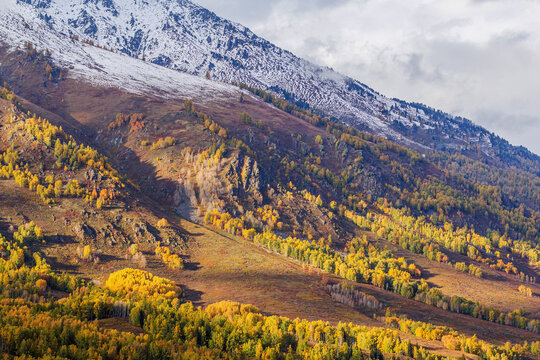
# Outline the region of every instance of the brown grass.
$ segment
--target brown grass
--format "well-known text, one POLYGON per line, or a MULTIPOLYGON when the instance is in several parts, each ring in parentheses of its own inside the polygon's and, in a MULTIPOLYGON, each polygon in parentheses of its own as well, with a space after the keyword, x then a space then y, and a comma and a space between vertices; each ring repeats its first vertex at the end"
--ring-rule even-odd
POLYGON ((127 319, 113 318, 105 319, 98 320, 98 326, 101 328, 115 330, 123 332, 129 332, 138 335, 144 334, 144 331, 139 327, 132 325, 127 319))
MULTIPOLYGON (((524 284, 512 276, 500 271, 493 270, 487 266, 474 262, 476 266, 481 266, 484 274, 482 278, 478 278, 457 270, 450 265, 432 261, 420 255, 412 253, 383 240, 378 240, 379 244, 392 250, 395 255, 411 261, 420 266, 423 273, 422 277, 433 286, 439 288, 445 294, 455 294, 499 309, 508 312, 518 309, 523 309, 530 317, 540 318, 540 296, 528 297, 518 292, 518 287, 524 284)), ((452 254, 452 261, 471 263, 470 258, 457 254, 452 254)), ((525 284, 535 292, 540 295, 540 284, 525 284)))
MULTIPOLYGON (((230 300, 254 304, 266 314, 275 314, 292 318, 300 317, 310 320, 325 320, 335 324, 339 322, 351 322, 372 326, 382 326, 380 322, 373 319, 372 312, 362 312, 333 301, 325 289, 325 281, 341 281, 336 278, 313 269, 304 269, 297 263, 280 255, 270 253, 245 240, 223 233, 219 233, 205 227, 168 215, 171 224, 181 226, 189 236, 186 249, 175 249, 186 253, 187 266, 186 270, 171 270, 165 267, 157 257, 151 255, 152 247, 148 245, 141 246, 149 259, 146 271, 172 279, 183 286, 186 298, 201 306, 224 300, 230 300)), ((500 343, 506 341, 540 340, 540 336, 514 328, 495 324, 448 312, 389 293, 372 286, 355 284, 363 291, 375 296, 387 306, 414 319, 447 325, 469 336, 477 334, 479 338, 500 343)), ((45 237, 49 240, 53 231, 69 238, 69 231, 58 221, 51 221, 52 215, 65 213, 67 208, 76 213, 82 206, 79 199, 70 199, 50 208, 46 206, 32 193, 15 185, 14 180, 1 180, 0 185, 0 211, 8 216, 3 217, 4 232, 7 220, 19 225, 24 215, 32 219, 45 229, 45 237)), ((111 272, 127 267, 135 267, 133 263, 123 258, 124 249, 103 247, 104 261, 97 265, 80 262, 73 255, 77 242, 67 244, 50 241, 45 244, 33 244, 32 248, 41 250, 56 267, 103 283, 111 272)), ((401 334, 438 353, 459 356, 460 352, 449 352, 437 341, 430 342, 405 334, 401 334)), ((125 322, 109 319, 102 327, 121 329, 125 322)), ((168 216, 156 207, 157 216, 168 216)))
MULTIPOLYGON (((376 326, 382 325, 373 319, 371 312, 362 313, 332 300, 325 288, 322 278, 338 281, 335 277, 315 271, 306 271, 298 264, 281 256, 267 252, 242 239, 182 220, 166 212, 167 202, 158 203, 138 193, 133 196, 129 216, 146 219, 153 224, 162 216, 182 228, 190 236, 185 249, 175 248, 176 252, 185 252, 188 265, 186 269, 177 271, 165 268, 159 259, 151 254, 154 246, 142 243, 141 247, 148 258, 147 270, 174 280, 184 286, 186 298, 201 306, 223 300, 232 300, 254 304, 267 314, 276 314, 292 318, 299 317, 311 320, 344 321, 376 326)), ((183 99, 164 101, 135 96, 111 89, 102 89, 67 79, 57 86, 47 88, 48 94, 42 97, 41 83, 18 82, 21 74, 13 72, 16 87, 38 106, 27 103, 31 111, 46 115, 51 122, 70 129, 77 139, 89 142, 93 136, 110 123, 118 112, 142 112, 146 116, 153 135, 166 134, 171 130, 183 140, 182 145, 195 148, 208 147, 207 136, 197 125, 182 114, 183 99), (189 136, 191 131, 197 131, 197 136, 189 136)), ((17 187, 13 181, 0 180, 0 214, 3 222, 0 227, 3 233, 8 224, 21 225, 28 217, 45 230, 47 244, 32 244, 32 249, 42 251, 55 268, 104 282, 110 273, 119 269, 137 266, 125 257, 127 243, 112 247, 98 244, 103 254, 101 263, 96 265, 78 261, 73 255, 79 243, 62 220, 68 212, 73 220, 79 219, 82 210, 91 210, 81 199, 66 199, 54 207, 45 206, 31 191, 17 187), (61 240, 56 239, 55 234, 61 235, 61 240)), ((478 280, 452 269, 448 266, 432 262, 396 248, 396 254, 412 259, 422 267, 430 283, 441 288, 444 293, 455 293, 512 311, 516 304, 531 312, 540 308, 539 299, 528 299, 516 293, 517 285, 510 280, 478 280)), ((414 319, 447 325, 469 336, 476 334, 482 339, 499 342, 509 341, 540 340, 540 336, 514 328, 495 324, 442 310, 386 292, 373 286, 356 284, 362 291, 374 295, 387 306, 414 319)), ((282 148, 294 155, 290 133, 300 133, 310 139, 319 134, 324 135, 324 131, 271 107, 250 96, 244 96, 245 102, 230 100, 215 103, 195 104, 197 109, 205 111, 219 123, 236 126, 238 134, 247 133, 249 126, 237 123, 238 115, 244 111, 250 113, 255 120, 262 120, 278 133, 282 148)), ((115 155, 116 164, 121 172, 137 179, 148 194, 156 195, 162 190, 174 190, 175 172, 170 162, 176 154, 170 149, 164 149, 160 154, 168 161, 154 165, 155 153, 149 154, 138 145, 148 135, 144 131, 116 144, 100 143, 100 151, 115 155)), ((111 222, 111 218, 119 214, 126 215, 127 211, 120 210, 100 211, 86 220, 92 227, 111 222)), ((448 355, 439 342, 428 342, 412 337, 414 342, 448 355)), ((125 326, 110 319, 102 326, 125 326)), ((329 157, 327 166, 332 169, 335 158, 329 157)), ((27 72, 25 79, 40 78, 27 72)), ((160 198, 171 199, 170 193, 166 193, 160 198)), ((264 144, 264 139, 255 140, 264 144)))

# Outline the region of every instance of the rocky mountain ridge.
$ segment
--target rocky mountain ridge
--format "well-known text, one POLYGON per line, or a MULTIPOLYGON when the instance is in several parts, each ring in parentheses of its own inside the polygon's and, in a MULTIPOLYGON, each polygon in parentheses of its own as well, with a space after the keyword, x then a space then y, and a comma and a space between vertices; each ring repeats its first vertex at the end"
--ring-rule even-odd
MULTIPOLYGON (((210 11, 187 0, 142 1, 138 0, 18 0, 2 14, 3 31, 11 45, 21 46, 13 42, 13 36, 5 33, 17 28, 20 33, 31 31, 40 32, 44 47, 57 49, 53 56, 69 61, 73 71, 84 77, 90 68, 102 69, 116 78, 108 84, 134 88, 134 77, 146 75, 137 82, 146 83, 153 81, 147 74, 163 74, 155 65, 203 77, 208 75, 215 80, 244 83, 269 90, 299 105, 322 111, 344 122, 398 142, 423 153, 431 149, 455 152, 473 153, 475 158, 504 165, 512 165, 538 174, 540 170, 540 158, 522 147, 515 147, 494 134, 466 119, 450 115, 421 104, 414 104, 386 97, 358 81, 299 58, 252 33, 248 28, 221 18, 210 11), (85 49, 86 54, 66 48, 66 40, 75 37, 143 60, 147 63, 127 61, 135 67, 118 66, 119 59, 113 61, 107 56, 88 56, 94 51, 85 49), (52 44, 54 39, 63 41, 65 45, 52 44), (61 54, 71 53, 68 57, 61 54)), ((145 87, 144 92, 152 91, 162 92, 168 76, 155 75, 161 78, 159 89, 145 87)), ((191 83, 198 80, 185 77, 181 81, 191 83)), ((170 87, 169 93, 174 93, 174 87, 170 87)))

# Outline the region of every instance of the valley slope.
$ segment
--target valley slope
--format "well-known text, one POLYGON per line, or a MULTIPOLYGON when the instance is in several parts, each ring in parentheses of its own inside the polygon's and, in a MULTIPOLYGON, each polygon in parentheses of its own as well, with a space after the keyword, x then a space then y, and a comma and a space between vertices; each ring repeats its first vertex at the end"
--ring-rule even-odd
MULTIPOLYGON (((382 105, 395 108, 384 116, 421 109, 385 98, 360 84, 346 89, 348 79, 304 62, 256 37, 243 27, 229 23, 187 1, 160 3, 153 15, 145 17, 152 2, 137 5, 132 26, 125 30, 127 2, 100 1, 86 2, 30 1, 17 3, 16 11, 2 15, 0 53, 1 109, 0 144, 0 220, 3 311, 19 302, 45 316, 62 315, 91 327, 122 330, 107 337, 144 333, 137 341, 146 342, 146 358, 158 342, 165 348, 212 358, 312 358, 365 357, 456 358, 534 358, 540 350, 540 286, 537 282, 540 265, 540 194, 537 157, 522 149, 514 148, 465 121, 430 111, 418 112, 425 127, 446 138, 445 128, 468 133, 463 153, 432 150, 419 137, 403 138, 381 115, 382 105), (207 80, 172 68, 203 75, 209 69, 197 63, 208 50, 187 37, 208 32, 234 35, 238 49, 265 49, 265 55, 250 52, 247 59, 263 60, 278 53, 265 66, 289 59, 291 73, 254 64, 272 79, 299 73, 299 85, 314 71, 313 86, 323 91, 336 91, 336 102, 311 104, 334 114, 334 118, 276 96, 315 91, 311 88, 284 90, 253 76, 253 71, 231 71, 234 57, 218 59, 207 80), (174 294, 133 294, 133 289, 115 290, 108 278, 123 268, 140 268, 183 287, 174 294), (159 56, 171 48, 185 46, 195 53, 174 53, 190 60, 160 63, 159 56), (398 143, 340 122, 365 122, 378 134, 394 138, 398 143), (169 30, 151 28, 166 15, 178 23, 169 30), (59 286, 61 271, 77 276, 73 286, 59 286), (228 303, 212 304, 226 299, 255 305, 257 309, 228 303), (183 35, 159 46, 153 37, 166 38, 183 35), (310 320, 292 323, 272 315, 310 320), (251 84, 230 84, 218 81, 222 78, 251 84), (142 35, 130 34, 139 27, 148 30, 142 35), (43 271, 42 259, 53 268, 43 271), (46 281, 44 290, 38 286, 38 279, 46 281)), ((22 347, 2 349, 12 357, 30 353, 22 347)), ((67 335, 57 337, 68 344, 76 342, 67 335)), ((14 320, 4 329, 16 329, 14 320)))

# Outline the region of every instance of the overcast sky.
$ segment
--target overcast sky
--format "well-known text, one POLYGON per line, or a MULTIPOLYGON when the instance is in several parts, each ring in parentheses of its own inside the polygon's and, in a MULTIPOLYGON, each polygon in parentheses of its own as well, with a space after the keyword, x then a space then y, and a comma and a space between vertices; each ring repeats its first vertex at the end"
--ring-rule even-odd
POLYGON ((523 145, 540 155, 540 0, 424 0, 420 1, 378 0, 194 0, 219 15, 242 24, 273 43, 315 63, 325 65, 365 83, 385 95, 411 101, 421 102, 454 114, 464 116, 505 138, 515 145, 523 145))

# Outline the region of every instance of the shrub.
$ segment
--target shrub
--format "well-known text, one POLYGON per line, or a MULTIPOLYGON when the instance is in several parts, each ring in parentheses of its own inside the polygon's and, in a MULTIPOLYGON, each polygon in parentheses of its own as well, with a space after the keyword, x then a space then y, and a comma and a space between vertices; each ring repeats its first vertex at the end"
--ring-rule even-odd
POLYGON ((106 282, 106 286, 111 290, 125 295, 132 296, 139 293, 155 297, 156 298, 173 298, 177 297, 181 294, 181 290, 173 281, 155 276, 148 272, 141 270, 129 268, 125 268, 111 274, 106 282))
POLYGON ((171 226, 170 225, 168 221, 164 218, 160 219, 157 223, 157 227, 159 228, 163 228, 171 226))

